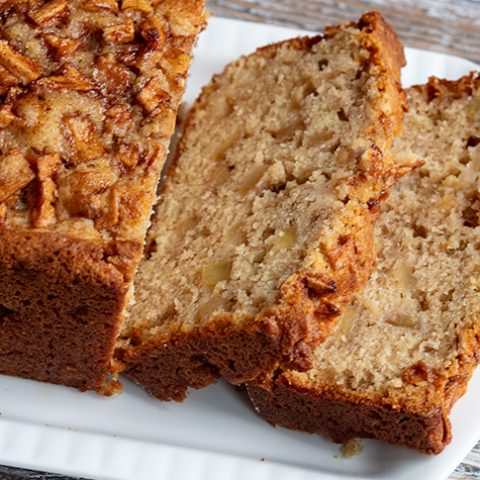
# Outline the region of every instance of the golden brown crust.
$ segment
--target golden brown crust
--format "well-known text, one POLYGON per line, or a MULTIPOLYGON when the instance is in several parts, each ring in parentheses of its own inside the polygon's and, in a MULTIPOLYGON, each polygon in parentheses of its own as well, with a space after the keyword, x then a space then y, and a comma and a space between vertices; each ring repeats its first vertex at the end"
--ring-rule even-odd
POLYGON ((103 383, 109 371, 112 354, 134 275, 142 254, 144 238, 161 170, 174 126, 176 111, 183 92, 196 36, 205 23, 204 0, 107 0, 54 0, 39 2, 5 0, 0 2, 0 188, 0 373, 63 384, 83 389, 98 389, 106 393, 103 383))
MULTIPOLYGON (((371 53, 370 63, 374 72, 380 73, 385 67, 388 73, 384 75, 379 75, 383 82, 383 89, 387 94, 391 108, 390 114, 379 119, 387 138, 391 138, 401 133, 403 124, 401 120, 403 116, 403 112, 408 109, 405 93, 401 87, 400 70, 406 63, 403 47, 396 34, 392 28, 379 12, 373 11, 364 14, 356 25, 352 22, 351 26, 361 29, 364 34, 364 40, 371 53)), ((326 27, 325 37, 329 38, 337 34, 341 26, 326 27)), ((373 108, 373 112, 383 110, 373 108)))
POLYGON ((480 88, 480 74, 477 72, 471 72, 471 73, 457 80, 449 80, 443 79, 433 76, 429 77, 428 82, 425 84, 415 85, 409 88, 420 92, 430 101, 438 97, 454 99, 466 94, 471 96, 473 91, 480 88))

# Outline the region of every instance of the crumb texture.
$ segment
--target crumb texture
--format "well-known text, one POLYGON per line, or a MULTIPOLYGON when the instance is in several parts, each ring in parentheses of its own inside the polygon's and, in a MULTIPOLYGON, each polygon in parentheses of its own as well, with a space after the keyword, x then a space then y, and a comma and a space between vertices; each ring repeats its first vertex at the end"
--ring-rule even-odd
POLYGON ((394 144, 397 156, 423 161, 424 165, 401 181, 385 204, 376 227, 376 236, 379 254, 378 265, 365 289, 358 293, 332 336, 316 353, 316 369, 309 374, 312 380, 326 380, 347 388, 370 391, 401 387, 414 381, 410 376, 444 374, 453 375, 458 372, 458 361, 465 343, 464 333, 475 327, 480 317, 480 306, 478 302, 480 263, 479 193, 480 173, 480 89, 476 88, 472 95, 464 94, 459 99, 441 83, 431 82, 428 88, 409 90, 410 111, 405 117, 405 135, 394 144), (414 372, 414 366, 421 363, 425 372, 414 372))
POLYGON ((0 0, 0 222, 10 228, 50 230, 75 237, 102 240, 117 239, 143 241, 155 195, 156 186, 174 126, 177 107, 182 93, 195 37, 202 22, 202 2, 192 0, 178 1, 130 0, 76 0, 22 1, 0 0))
MULTIPOLYGON (((390 184, 394 165, 389 151, 393 135, 401 129, 403 97, 398 85, 399 70, 404 58, 398 43, 385 44, 382 35, 387 27, 378 14, 365 15, 362 23, 330 30, 326 37, 296 39, 267 47, 230 65, 206 87, 190 113, 174 165, 167 176, 157 212, 157 220, 150 231, 148 254, 138 274, 137 298, 124 333, 126 341, 163 343, 175 334, 213 325, 220 319, 241 329, 268 316, 278 323, 289 315, 290 326, 303 321, 313 325, 327 324, 338 315, 346 297, 365 282, 373 266, 372 227, 376 205, 390 184)), ((328 334, 326 326, 316 339, 328 334)), ((302 334, 311 339, 319 332, 302 334)))

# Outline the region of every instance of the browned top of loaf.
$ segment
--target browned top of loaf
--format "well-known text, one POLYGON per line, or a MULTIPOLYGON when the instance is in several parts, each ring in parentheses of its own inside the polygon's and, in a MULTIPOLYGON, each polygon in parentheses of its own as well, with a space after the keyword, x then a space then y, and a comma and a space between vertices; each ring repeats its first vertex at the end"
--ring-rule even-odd
POLYGON ((0 0, 0 223, 8 228, 50 231, 85 239, 143 241, 159 175, 174 126, 176 113, 190 61, 192 45, 204 21, 202 0, 0 0))
POLYGON ((410 109, 405 119, 405 132, 394 147, 398 156, 424 162, 422 166, 399 182, 394 188, 377 224, 378 266, 364 290, 356 294, 350 306, 327 341, 316 349, 313 369, 303 373, 286 370, 275 379, 295 391, 314 394, 324 399, 343 400, 361 405, 372 405, 423 416, 447 415, 455 400, 464 393, 469 379, 479 361, 480 307, 478 302, 480 263, 480 210, 479 191, 480 167, 480 77, 472 74, 454 82, 431 78, 426 85, 413 87, 407 91, 410 109))
POLYGON ((198 328, 213 331, 221 324, 244 330, 269 321, 281 326, 281 336, 288 338, 289 323, 307 319, 312 331, 305 334, 305 341, 324 338, 345 297, 365 282, 371 270, 374 253, 371 244, 372 209, 382 197, 395 175, 394 159, 389 153, 393 136, 401 131, 404 97, 399 82, 399 71, 404 62, 402 49, 395 35, 379 13, 368 13, 358 23, 328 30, 325 37, 299 38, 266 47, 231 64, 204 89, 189 115, 174 164, 166 177, 156 221, 150 230, 148 254, 138 273, 136 304, 131 309, 121 348, 132 348, 133 355, 174 339, 198 328))

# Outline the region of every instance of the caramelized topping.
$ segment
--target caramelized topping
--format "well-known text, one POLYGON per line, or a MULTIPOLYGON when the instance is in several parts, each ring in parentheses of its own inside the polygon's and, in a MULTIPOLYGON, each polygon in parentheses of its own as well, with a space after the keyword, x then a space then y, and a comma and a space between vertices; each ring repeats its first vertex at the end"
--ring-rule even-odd
POLYGON ((163 83, 156 77, 150 79, 145 86, 140 92, 137 96, 138 102, 142 105, 146 112, 150 113, 162 104, 167 105, 169 104, 171 98, 170 94, 163 89, 164 87, 163 83))
POLYGON ((119 9, 117 0, 86 0, 83 4, 83 9, 94 12, 109 11, 114 13, 118 13, 119 9))
POLYGON ((35 6, 29 10, 28 15, 37 25, 43 25, 67 13, 68 8, 66 0, 51 0, 46 3, 40 8, 36 8, 35 6))
POLYGON ((153 8, 149 1, 147 0, 123 0, 122 3, 122 9, 123 11, 130 10, 134 10, 149 14, 153 12, 153 8))
POLYGON ((3 105, 0 109, 0 128, 5 128, 12 124, 16 118, 16 116, 12 113, 11 108, 11 107, 7 105, 3 105))
POLYGON ((49 77, 38 80, 35 85, 36 88, 51 90, 72 90, 88 92, 96 88, 92 81, 82 75, 80 72, 70 65, 66 65, 57 75, 53 75, 49 77))
POLYGON ((162 24, 158 18, 153 17, 148 19, 141 25, 141 35, 153 49, 161 50, 165 47, 167 38, 166 34, 163 28, 162 24))
POLYGON ((92 237, 92 229, 96 228, 97 236, 108 241, 117 238, 138 239, 143 237, 156 187, 173 127, 194 40, 203 23, 201 0, 184 9, 169 3, 137 0, 0 0, 2 19, 0 26, 0 219, 2 223, 54 230, 92 237), (172 17, 187 17, 190 30, 179 36, 172 29, 172 17))
POLYGON ((49 33, 44 36, 44 40, 48 46, 53 52, 54 58, 57 60, 62 59, 62 57, 67 57, 77 50, 80 45, 80 41, 63 37, 55 34, 49 33))
POLYGON ((94 126, 87 118, 81 116, 79 117, 70 117, 65 119, 65 122, 70 132, 73 146, 73 158, 75 162, 81 162, 93 160, 105 153, 104 146, 98 133, 94 126))
POLYGON ((56 219, 54 204, 56 196, 56 185, 52 178, 58 171, 61 164, 59 154, 50 154, 42 156, 37 159, 36 164, 38 175, 38 205, 33 211, 33 215, 32 222, 35 227, 44 228, 54 224, 56 219))
POLYGON ((27 84, 39 78, 42 73, 42 67, 27 57, 21 54, 11 47, 8 42, 4 40, 0 40, 0 65, 8 71, 14 76, 19 78, 23 84, 27 84))
POLYGON ((35 177, 28 162, 18 149, 14 149, 1 157, 0 158, 0 202, 4 202, 8 200, 14 195, 29 184, 35 177))
POLYGON ((117 44, 125 44, 129 43, 133 41, 135 37, 135 26, 133 20, 129 19, 124 19, 126 20, 122 23, 106 27, 104 30, 104 37, 107 42, 111 42, 117 44))

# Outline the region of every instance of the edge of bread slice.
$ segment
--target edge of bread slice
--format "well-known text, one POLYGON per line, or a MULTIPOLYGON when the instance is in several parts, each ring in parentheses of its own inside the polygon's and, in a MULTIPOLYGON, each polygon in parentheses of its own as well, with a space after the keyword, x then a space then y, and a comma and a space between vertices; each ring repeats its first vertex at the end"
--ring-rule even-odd
POLYGON ((466 391, 467 383, 479 361, 480 333, 480 304, 478 300, 480 284, 480 77, 473 74, 454 82, 431 78, 427 84, 407 90, 410 111, 406 114, 404 135, 396 144, 397 156, 423 161, 424 165, 403 179, 393 188, 376 225, 379 260, 378 267, 364 289, 356 295, 329 339, 316 349, 314 367, 307 372, 300 373, 285 369, 280 371, 262 385, 250 385, 248 389, 250 397, 259 414, 270 423, 313 433, 325 434, 340 443, 356 437, 374 438, 432 453, 440 453, 451 438, 449 414, 454 403, 466 391))
POLYGON ((373 268, 375 254, 372 242, 377 206, 400 170, 389 151, 394 136, 401 131, 405 96, 399 84, 400 68, 404 63, 403 50, 394 32, 378 12, 365 14, 359 22, 327 29, 324 37, 299 38, 266 47, 231 64, 204 89, 189 115, 174 164, 168 172, 149 240, 149 254, 141 265, 136 284, 137 302, 130 311, 130 320, 118 345, 117 359, 128 375, 160 399, 184 399, 188 387, 202 388, 221 376, 234 383, 250 380, 275 368, 279 362, 292 360, 294 368, 307 369, 311 361, 311 345, 323 341, 351 293, 364 285, 373 268))

